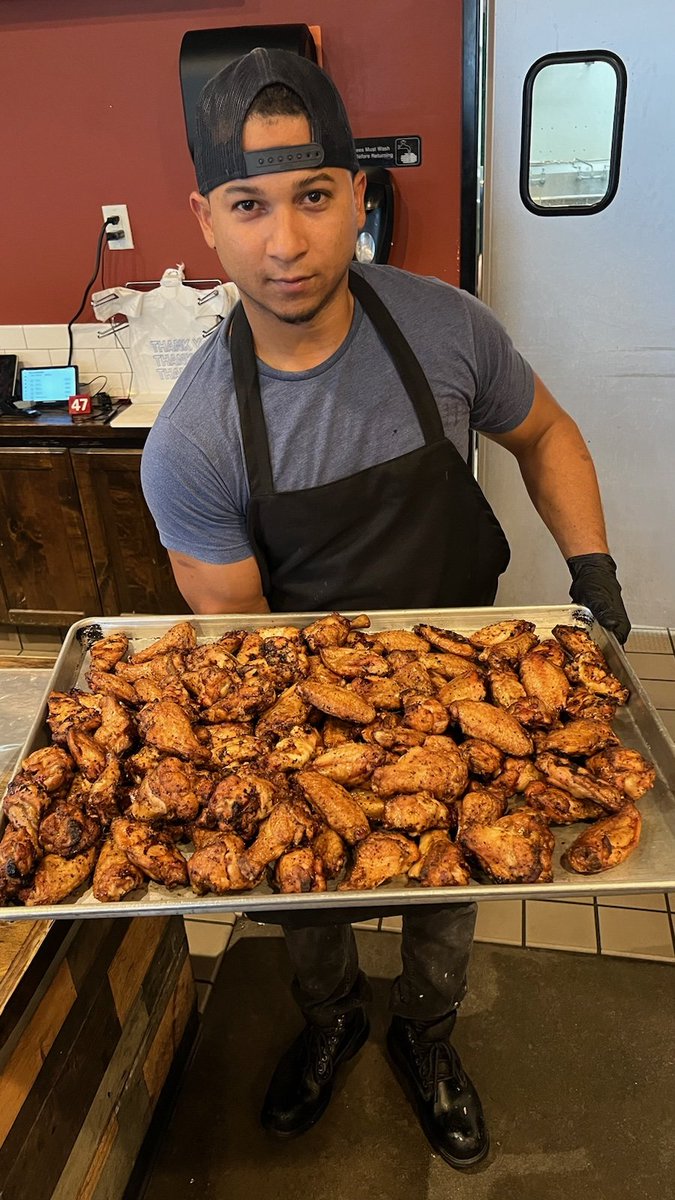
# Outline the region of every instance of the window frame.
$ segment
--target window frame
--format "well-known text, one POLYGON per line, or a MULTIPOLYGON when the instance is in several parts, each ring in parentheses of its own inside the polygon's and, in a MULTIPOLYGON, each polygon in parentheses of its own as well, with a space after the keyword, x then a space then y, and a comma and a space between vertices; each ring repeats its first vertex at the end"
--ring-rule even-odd
POLYGON ((614 52, 606 50, 589 50, 549 53, 536 60, 529 69, 524 80, 523 91, 519 184, 521 201, 528 210, 537 216, 550 217, 593 215, 606 209, 612 202, 618 190, 627 92, 627 71, 624 63, 614 52), (544 207, 536 204, 531 197, 529 185, 532 129, 532 99, 535 80, 544 67, 564 63, 592 62, 605 61, 615 70, 617 82, 610 153, 610 165, 607 191, 601 200, 592 205, 567 205, 544 207))

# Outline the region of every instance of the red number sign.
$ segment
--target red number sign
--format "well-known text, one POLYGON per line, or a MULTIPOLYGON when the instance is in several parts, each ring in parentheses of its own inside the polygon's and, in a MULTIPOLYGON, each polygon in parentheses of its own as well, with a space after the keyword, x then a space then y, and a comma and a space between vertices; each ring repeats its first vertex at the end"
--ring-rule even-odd
POLYGON ((68 398, 68 410, 70 415, 85 415, 91 413, 91 397, 84 395, 75 395, 68 398))

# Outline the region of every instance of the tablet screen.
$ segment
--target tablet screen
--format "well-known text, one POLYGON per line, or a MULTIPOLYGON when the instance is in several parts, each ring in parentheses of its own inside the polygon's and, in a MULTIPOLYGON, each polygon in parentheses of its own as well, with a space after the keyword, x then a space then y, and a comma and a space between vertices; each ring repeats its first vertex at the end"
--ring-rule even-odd
POLYGON ((38 405, 65 404, 70 396, 77 394, 78 382, 76 366, 51 366, 53 367, 25 368, 21 369, 21 396, 23 401, 38 405))

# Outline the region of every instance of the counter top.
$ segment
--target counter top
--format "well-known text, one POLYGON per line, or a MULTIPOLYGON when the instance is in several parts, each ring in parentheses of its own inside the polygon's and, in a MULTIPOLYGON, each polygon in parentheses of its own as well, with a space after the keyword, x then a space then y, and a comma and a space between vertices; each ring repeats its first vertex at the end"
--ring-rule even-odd
POLYGON ((96 443, 122 447, 126 445, 138 446, 143 444, 148 432, 148 426, 125 427, 103 422, 101 415, 70 417, 66 411, 60 410, 56 413, 47 413, 32 417, 21 413, 0 416, 0 444, 9 445, 72 443, 96 443))

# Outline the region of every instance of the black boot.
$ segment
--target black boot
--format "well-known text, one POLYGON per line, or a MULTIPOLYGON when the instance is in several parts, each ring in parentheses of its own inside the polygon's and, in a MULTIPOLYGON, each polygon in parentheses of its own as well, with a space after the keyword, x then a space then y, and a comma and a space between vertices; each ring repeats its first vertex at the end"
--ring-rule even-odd
POLYGON ((401 1085, 412 1103, 424 1132, 433 1149, 450 1165, 459 1169, 477 1164, 489 1151, 489 1139, 480 1100, 472 1082, 463 1070, 459 1057, 447 1035, 435 1040, 429 1039, 429 1027, 394 1016, 387 1037, 387 1046, 401 1085))
POLYGON ((270 1083, 261 1114, 261 1122, 264 1128, 278 1135, 286 1137, 301 1134, 313 1126, 326 1109, 331 1098, 336 1068, 356 1054, 368 1037, 369 1026, 365 1011, 359 1008, 338 1017, 332 1024, 324 1026, 308 1023, 280 1060, 270 1083))

